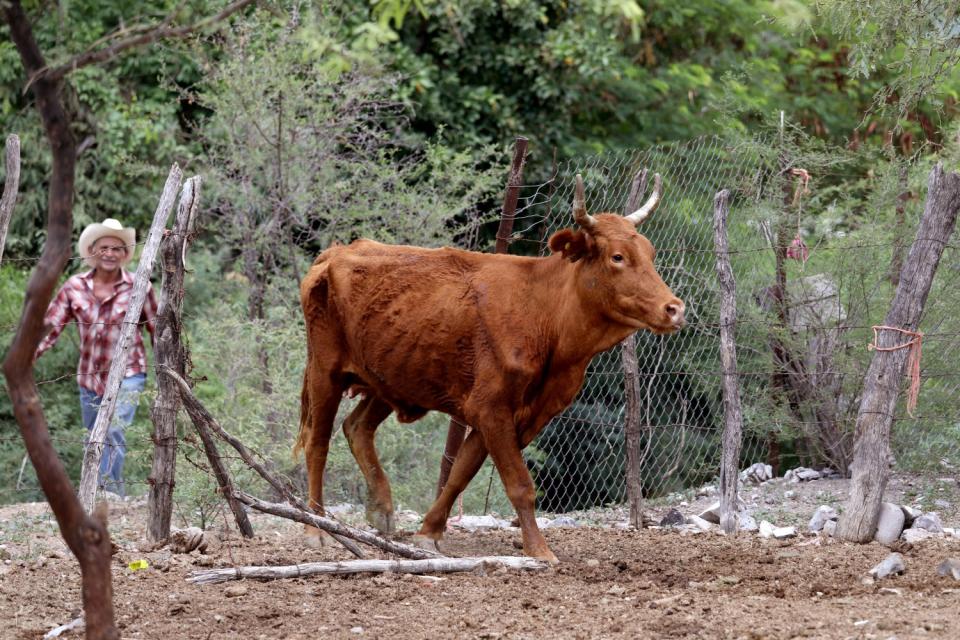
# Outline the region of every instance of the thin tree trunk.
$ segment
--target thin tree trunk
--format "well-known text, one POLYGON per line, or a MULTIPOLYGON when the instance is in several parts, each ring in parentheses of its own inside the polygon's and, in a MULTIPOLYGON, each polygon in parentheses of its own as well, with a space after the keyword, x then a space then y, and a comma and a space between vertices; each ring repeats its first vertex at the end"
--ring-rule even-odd
POLYGON ((286 566, 252 566, 195 571, 187 578, 188 582, 196 584, 214 584, 242 579, 268 580, 305 577, 311 575, 345 575, 361 573, 390 573, 421 574, 467 572, 484 566, 503 567, 514 569, 541 570, 549 567, 546 563, 529 557, 507 556, 490 556, 462 558, 438 558, 415 560, 360 560, 333 562, 317 562, 286 566))
MULTIPOLYGON (((632 333, 621 344, 622 363, 624 374, 624 393, 626 402, 625 433, 626 458, 625 465, 625 480, 629 509, 629 526, 639 529, 644 527, 643 516, 643 501, 640 434, 641 430, 639 373, 636 334, 632 333)), ((627 215, 635 211, 646 190, 648 173, 645 168, 634 177, 623 213, 627 215)))
POLYGON ((716 267, 720 289, 720 351, 723 376, 722 381, 725 422, 722 440, 722 455, 720 473, 720 526, 727 535, 735 533, 738 527, 737 506, 739 459, 741 446, 742 418, 735 335, 736 316, 736 291, 735 282, 729 259, 727 224, 729 205, 729 191, 723 190, 716 194, 714 202, 714 240, 716 251, 716 267))
POLYGON ((171 234, 164 238, 161 249, 163 263, 161 289, 156 322, 154 357, 157 374, 157 395, 153 408, 154 437, 154 457, 149 481, 147 535, 150 540, 162 540, 169 537, 172 511, 177 447, 176 417, 180 406, 180 393, 175 383, 158 373, 162 367, 168 367, 185 376, 185 360, 181 338, 181 317, 183 298, 184 260, 190 232, 200 197, 201 178, 196 176, 186 181, 182 192, 176 220, 171 234))
POLYGON ((79 492, 79 497, 88 513, 93 506, 97 491, 99 471, 105 438, 114 413, 119 391, 127 368, 129 350, 132 346, 135 333, 141 330, 139 322, 147 292, 151 285, 150 276, 157 251, 171 210, 181 183, 182 172, 175 163, 170 171, 157 208, 138 266, 133 289, 119 338, 115 346, 104 393, 83 459, 79 492))
MULTIPOLYGON (((75 178, 76 144, 70 129, 70 121, 61 101, 59 81, 37 78, 30 87, 52 152, 52 166, 49 182, 47 236, 43 253, 29 281, 19 325, 3 364, 3 370, 15 416, 40 484, 57 520, 62 536, 79 563, 82 577, 82 596, 88 639, 112 639, 120 637, 115 625, 112 599, 111 546, 106 524, 105 507, 91 517, 84 510, 53 446, 34 380, 34 354, 44 332, 43 318, 61 274, 72 253, 72 212, 75 178)), ((0 6, 28 77, 33 77, 47 66, 32 33, 29 20, 18 0, 9 0, 0 6)))
MULTIPOLYGON (((875 534, 879 512, 889 475, 890 454, 889 437, 909 349, 881 350, 903 345, 908 341, 900 331, 879 330, 877 347, 866 376, 857 422, 850 492, 837 527, 837 536, 846 541, 869 542, 875 534)), ((960 173, 945 174, 939 163, 930 173, 925 210, 902 272, 894 298, 883 325, 912 332, 917 330, 931 285, 944 249, 955 228, 960 202, 960 173)))
POLYGON ((18 136, 12 134, 6 139, 5 152, 5 165, 6 169, 3 193, 0 199, 0 264, 2 260, 7 232, 9 223, 11 219, 18 192, 20 171, 20 141, 18 136))

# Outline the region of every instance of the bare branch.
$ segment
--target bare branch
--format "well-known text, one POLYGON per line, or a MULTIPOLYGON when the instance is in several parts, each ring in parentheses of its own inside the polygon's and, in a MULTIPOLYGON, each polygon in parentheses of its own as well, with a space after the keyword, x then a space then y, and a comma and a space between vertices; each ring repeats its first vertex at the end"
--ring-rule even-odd
POLYGON ((3 194, 0 200, 0 263, 2 260, 6 235, 18 192, 20 172, 20 141, 17 135, 11 134, 6 140, 6 174, 3 194))
POLYGON ((82 67, 103 62, 114 58, 126 50, 146 45, 161 39, 183 39, 194 33, 202 31, 211 25, 216 24, 256 2, 256 0, 236 0, 217 14, 192 24, 175 27, 170 24, 175 14, 176 10, 155 27, 144 32, 122 39, 102 48, 78 54, 63 64, 51 68, 47 67, 40 70, 30 80, 28 86, 39 77, 55 81, 82 67))

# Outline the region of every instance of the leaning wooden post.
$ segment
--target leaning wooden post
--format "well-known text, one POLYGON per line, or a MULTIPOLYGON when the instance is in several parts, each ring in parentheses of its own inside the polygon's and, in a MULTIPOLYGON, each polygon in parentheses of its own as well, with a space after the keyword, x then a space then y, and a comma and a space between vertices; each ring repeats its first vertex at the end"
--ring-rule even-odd
MULTIPOLYGON (((626 487, 629 506, 629 525, 635 528, 643 528, 643 499, 641 469, 639 363, 638 365, 636 334, 629 335, 621 344, 622 362, 624 374, 626 408, 625 431, 626 463, 626 487)), ((636 210, 639 202, 647 188, 647 169, 642 169, 634 178, 624 209, 625 216, 636 210)))
MULTIPOLYGON (((837 536, 844 540, 863 543, 873 540, 889 472, 889 438, 896 404, 908 356, 920 337, 916 332, 932 282, 944 249, 955 228, 960 202, 960 172, 945 174, 941 164, 937 164, 930 173, 925 209, 913 243, 902 271, 894 299, 884 321, 884 327, 877 332, 876 349, 866 376, 861 404, 858 412, 850 491, 837 527, 837 536)), ((914 384, 919 384, 919 361, 917 363, 914 384)))
POLYGON ((716 194, 714 202, 714 239, 716 254, 716 267, 720 289, 720 350, 722 370, 722 384, 725 424, 723 432, 720 474, 720 526, 726 534, 734 534, 738 530, 737 505, 739 458, 741 446, 742 416, 735 337, 736 313, 735 282, 729 259, 727 228, 729 205, 729 190, 723 190, 716 194))
MULTIPOLYGON (((519 135, 515 141, 514 153, 510 173, 502 207, 501 218, 496 235, 495 254, 507 253, 513 228, 514 220, 522 179, 528 144, 528 139, 519 135)), ((462 444, 468 427, 451 418, 449 425, 447 438, 441 464, 440 472, 437 487, 438 498, 447 482, 453 462, 462 444)))
POLYGON ((153 541, 169 538, 173 501, 177 444, 176 419, 180 404, 180 394, 177 385, 159 373, 162 367, 168 367, 185 376, 185 360, 181 339, 181 315, 183 298, 184 260, 190 232, 198 205, 202 180, 198 175, 187 180, 182 191, 176 219, 171 234, 164 238, 161 246, 162 262, 162 277, 155 332, 154 361, 157 374, 157 395, 152 412, 154 427, 154 458, 149 480, 147 537, 153 541))
POLYGON ((6 235, 18 193, 20 170, 20 142, 17 135, 12 134, 6 139, 5 152, 6 171, 4 187, 2 197, 0 197, 0 263, 2 263, 6 235))
POLYGON ((96 495, 100 465, 105 437, 114 413, 119 390, 126 370, 129 350, 132 346, 134 333, 140 330, 139 320, 150 283, 150 276, 157 251, 171 210, 182 180, 182 172, 176 162, 172 167, 167 179, 138 265, 133 292, 124 319, 120 336, 114 350, 103 398, 84 454, 79 492, 80 501, 87 512, 92 509, 96 495))

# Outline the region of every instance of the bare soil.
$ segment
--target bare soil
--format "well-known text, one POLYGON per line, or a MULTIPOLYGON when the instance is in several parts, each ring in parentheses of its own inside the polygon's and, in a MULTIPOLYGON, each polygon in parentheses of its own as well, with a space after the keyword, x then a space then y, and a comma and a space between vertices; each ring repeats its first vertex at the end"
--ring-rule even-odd
MULTIPOLYGON (((394 575, 323 576, 267 582, 248 581, 199 586, 184 581, 193 570, 240 565, 273 565, 350 558, 339 548, 307 549, 300 546, 300 526, 270 517, 255 516, 256 539, 246 541, 225 527, 211 534, 214 541, 207 554, 174 555, 166 548, 150 552, 142 536, 145 512, 143 500, 111 504, 111 532, 119 547, 114 564, 116 618, 125 638, 387 638, 399 640, 426 638, 960 638, 960 582, 936 575, 936 566, 947 557, 960 557, 960 538, 946 538, 898 548, 907 563, 906 574, 870 583, 867 571, 892 551, 878 544, 850 545, 808 535, 780 542, 747 534, 729 538, 715 533, 683 534, 675 530, 631 530, 608 526, 546 529, 545 536, 562 563, 546 571, 526 572, 497 569, 429 578, 394 575), (129 562, 147 559, 148 569, 130 570, 129 562), (242 593, 228 595, 227 587, 240 585, 242 593)), ((0 508, 0 573, 0 638, 34 639, 81 614, 79 567, 60 539, 45 503, 0 508)), ((440 548, 452 555, 520 555, 518 530, 496 530, 483 532, 451 531, 440 548)), ((766 492, 793 490, 772 485, 766 492)), ((60 637, 81 637, 75 630, 60 637)))

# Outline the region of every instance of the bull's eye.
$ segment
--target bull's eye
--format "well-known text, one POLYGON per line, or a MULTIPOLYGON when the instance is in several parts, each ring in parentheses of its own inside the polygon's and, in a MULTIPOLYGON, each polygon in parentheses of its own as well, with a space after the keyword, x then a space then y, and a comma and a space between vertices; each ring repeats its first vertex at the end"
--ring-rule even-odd
POLYGON ((624 260, 623 254, 618 253, 614 254, 613 254, 611 258, 614 263, 622 263, 624 260))

